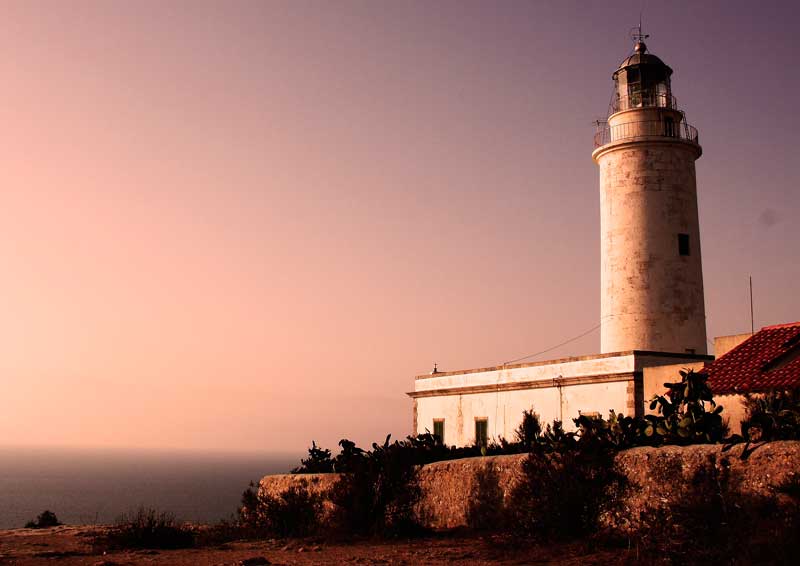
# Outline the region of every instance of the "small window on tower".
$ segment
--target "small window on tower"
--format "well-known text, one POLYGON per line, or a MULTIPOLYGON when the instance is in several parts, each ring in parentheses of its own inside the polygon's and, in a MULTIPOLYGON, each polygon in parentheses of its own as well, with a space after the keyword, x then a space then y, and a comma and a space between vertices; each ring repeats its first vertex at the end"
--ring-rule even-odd
POLYGON ((445 422, 444 419, 433 419, 433 434, 440 442, 444 442, 444 426, 445 422))
POLYGON ((488 438, 488 418, 475 418, 475 445, 484 447, 487 446, 488 438))
POLYGON ((690 251, 689 234, 678 234, 678 242, 679 254, 682 256, 690 256, 690 251))
POLYGON ((667 137, 677 137, 676 132, 675 123, 672 117, 664 117, 664 135, 667 137))

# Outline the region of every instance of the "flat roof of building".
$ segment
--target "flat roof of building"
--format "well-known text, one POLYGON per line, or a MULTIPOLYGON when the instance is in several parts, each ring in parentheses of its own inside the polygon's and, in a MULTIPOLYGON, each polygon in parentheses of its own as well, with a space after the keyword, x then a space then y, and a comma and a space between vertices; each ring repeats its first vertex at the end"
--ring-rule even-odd
POLYGON ((715 359, 713 355, 637 350, 630 350, 610 353, 601 353, 589 355, 559 358, 550 360, 498 365, 479 368, 449 371, 438 371, 434 373, 424 374, 415 376, 415 380, 443 377, 457 375, 495 371, 538 366, 570 362, 625 356, 632 355, 646 357, 674 358, 678 360, 695 361, 711 361, 715 359))

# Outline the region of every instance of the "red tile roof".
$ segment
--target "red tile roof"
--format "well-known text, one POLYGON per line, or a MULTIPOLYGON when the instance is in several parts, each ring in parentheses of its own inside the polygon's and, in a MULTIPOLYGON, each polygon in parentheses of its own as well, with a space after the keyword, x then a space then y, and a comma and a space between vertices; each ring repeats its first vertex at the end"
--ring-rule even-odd
POLYGON ((722 394, 764 391, 772 389, 793 389, 800 388, 800 322, 765 327, 743 342, 707 366, 703 371, 709 376, 708 384, 714 394, 722 394))

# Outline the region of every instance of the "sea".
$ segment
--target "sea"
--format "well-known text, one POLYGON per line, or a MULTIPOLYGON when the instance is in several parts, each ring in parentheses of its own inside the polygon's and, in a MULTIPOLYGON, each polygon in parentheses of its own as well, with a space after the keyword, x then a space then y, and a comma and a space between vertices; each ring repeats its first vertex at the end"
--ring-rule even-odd
POLYGON ((263 475, 287 472, 299 463, 300 454, 239 454, 128 450, 0 447, 0 529, 19 528, 45 510, 53 511, 61 522, 68 524, 109 524, 143 506, 173 513, 178 520, 211 523, 235 517, 243 493, 251 481, 257 482, 263 475))

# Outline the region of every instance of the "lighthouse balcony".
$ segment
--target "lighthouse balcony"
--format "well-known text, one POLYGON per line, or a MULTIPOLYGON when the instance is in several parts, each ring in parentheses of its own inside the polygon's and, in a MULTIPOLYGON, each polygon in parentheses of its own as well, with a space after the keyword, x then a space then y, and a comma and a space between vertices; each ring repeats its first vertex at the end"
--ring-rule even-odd
POLYGON ((699 137, 697 129, 683 121, 676 121, 669 118, 657 120, 634 121, 610 124, 606 121, 597 121, 597 131, 594 137, 594 147, 598 148, 609 143, 637 139, 668 138, 682 140, 695 144, 699 144, 699 137))

